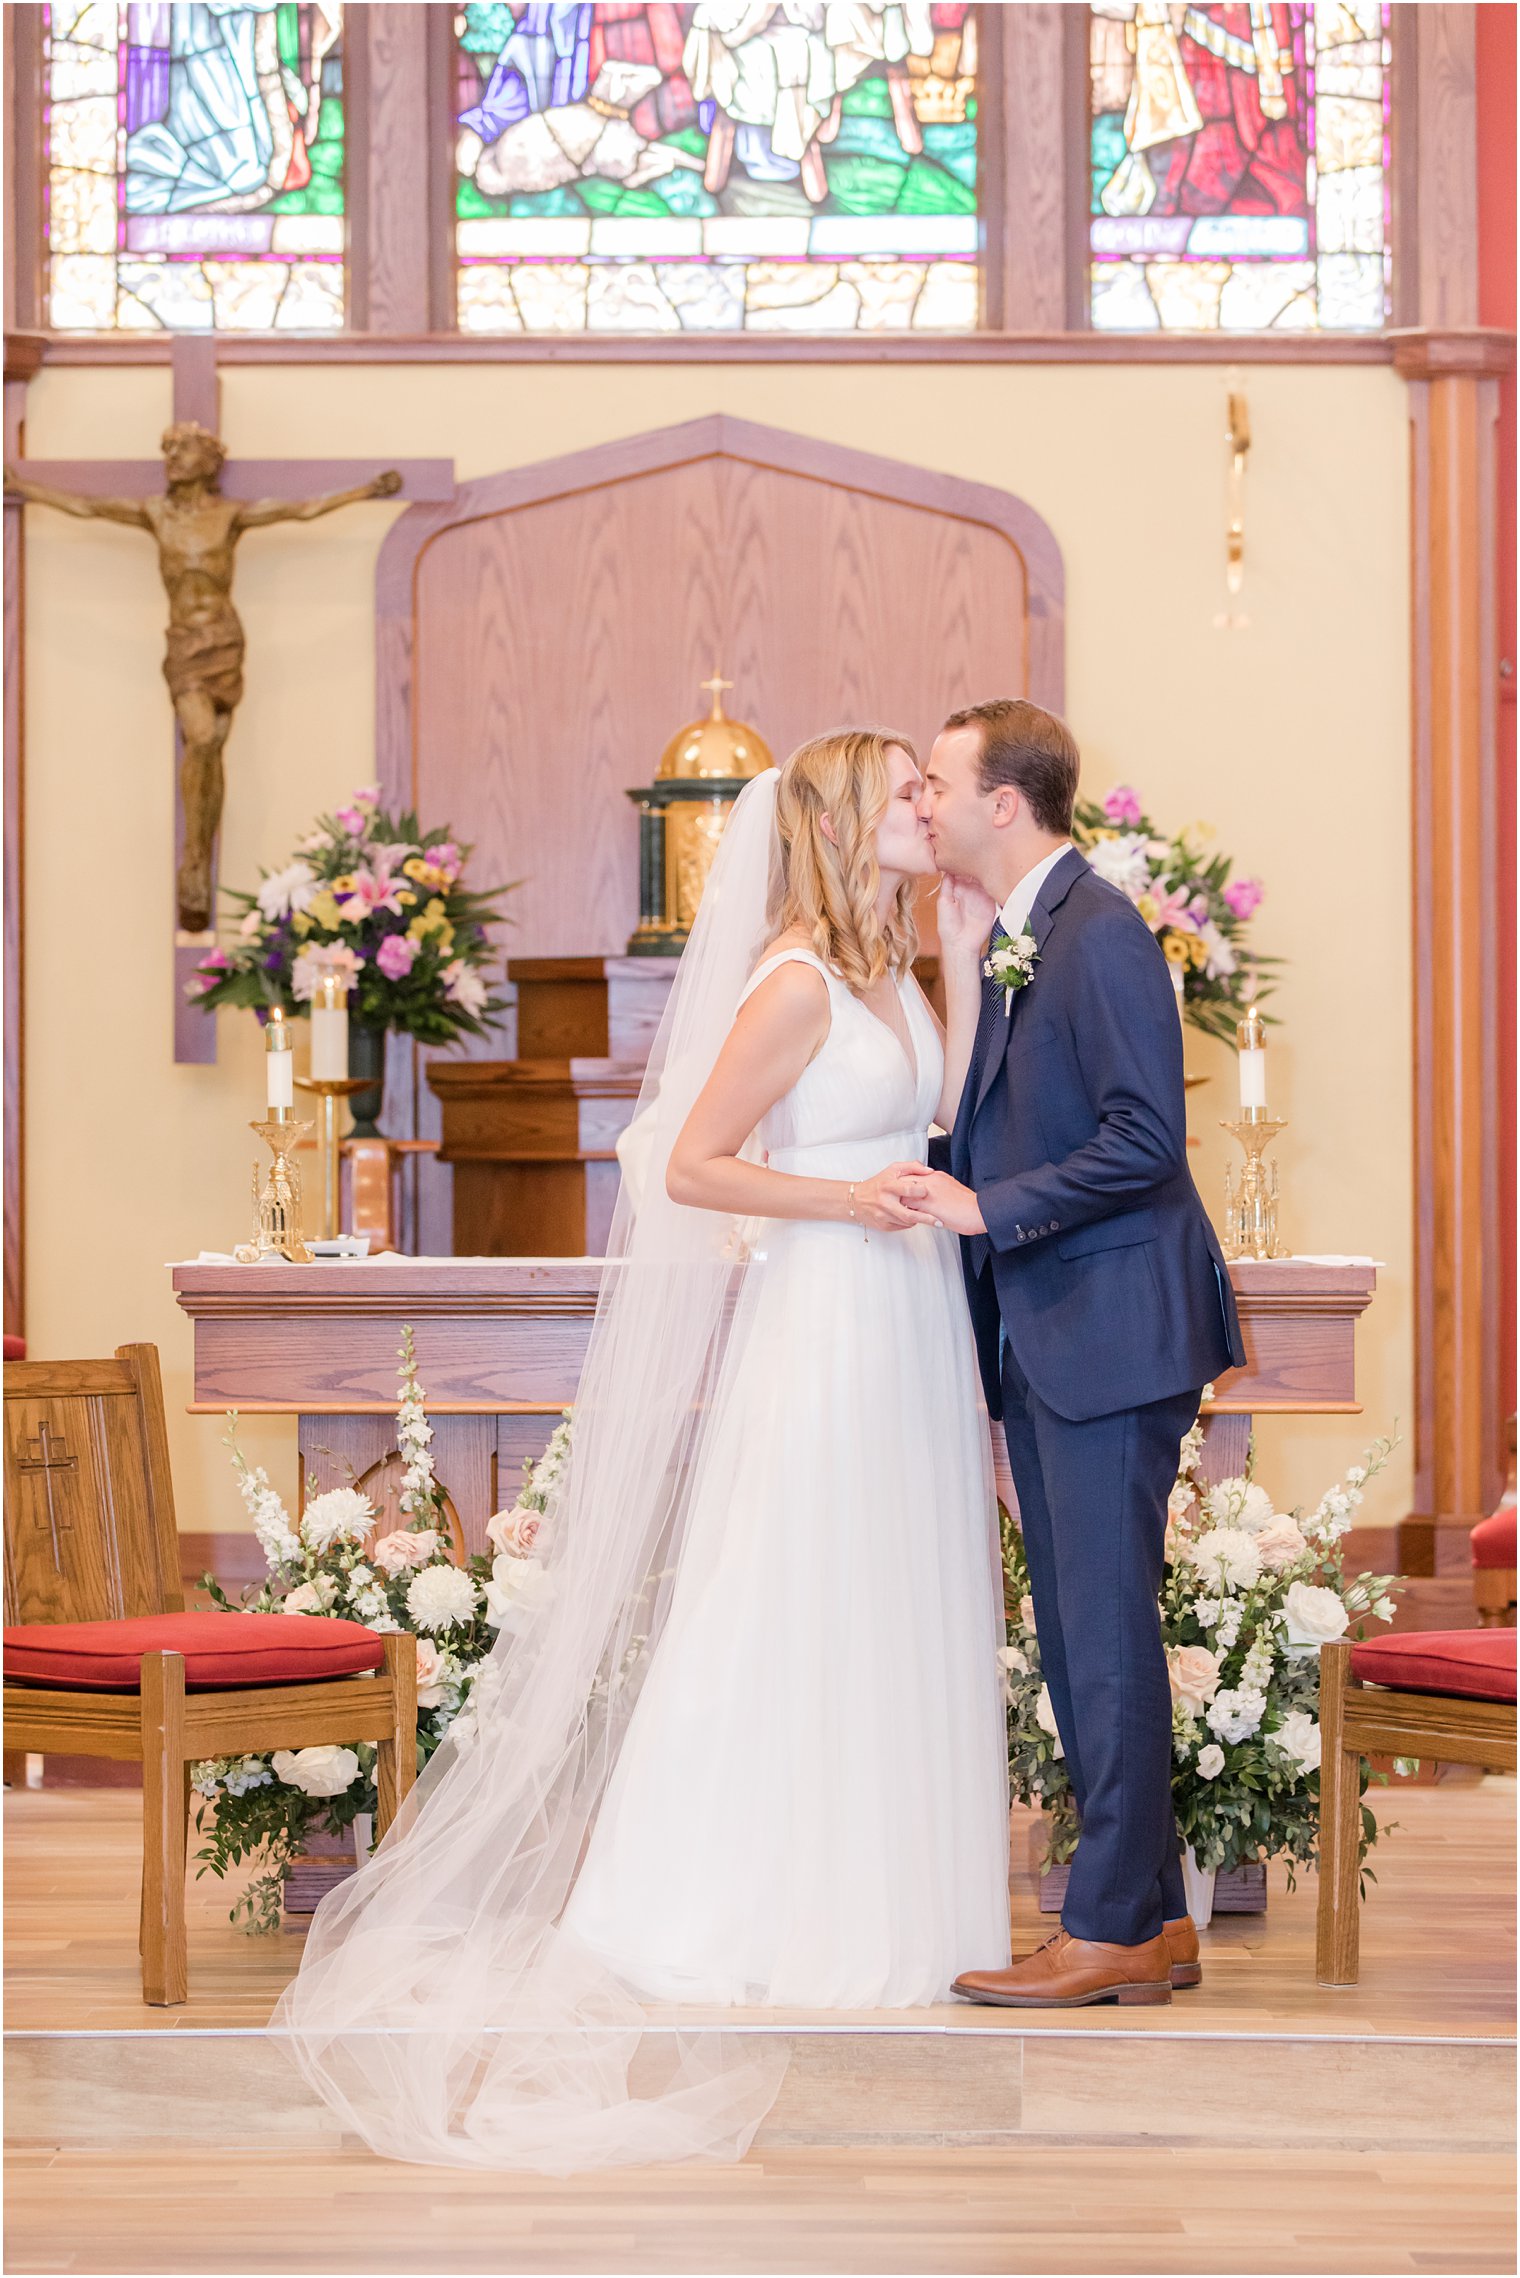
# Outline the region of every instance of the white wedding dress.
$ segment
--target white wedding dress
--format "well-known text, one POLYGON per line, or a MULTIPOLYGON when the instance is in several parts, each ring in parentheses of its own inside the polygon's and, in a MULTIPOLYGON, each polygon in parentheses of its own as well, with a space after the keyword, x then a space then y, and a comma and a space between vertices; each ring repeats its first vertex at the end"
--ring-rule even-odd
MULTIPOLYGON (((1007 1767, 997 1650, 1003 1638, 994 1485, 954 1236, 932 1227, 866 1236, 855 1223, 752 1221, 750 1259, 716 1389, 668 1620, 626 1735, 564 1921, 622 1980, 657 2000, 829 2009, 909 2005, 942 2000, 959 1971, 997 1961, 1008 1949, 1007 1767)), ((894 1033, 810 951, 788 950, 761 963, 744 994, 787 959, 814 965, 827 984, 833 1021, 823 1046, 756 1135, 774 1171, 861 1180, 897 1159, 922 1160, 943 1069, 938 1031, 911 976, 899 992, 917 1068, 894 1033)))
MULTIPOLYGON (((960 1971, 1008 1953, 1006 1753, 998 1663, 1001 1595, 988 1445, 953 1237, 927 1226, 869 1237, 855 1224, 733 1220, 669 1198, 669 1155, 746 996, 768 969, 780 864, 776 771, 766 770, 735 801, 649 1059, 575 1403, 569 1460, 548 1496, 533 1592, 513 1598, 463 1705, 370 1859, 322 1901, 269 2028, 340 2123, 385 2157, 481 2169, 550 2172, 742 2156, 782 2086, 788 2040, 670 2011, 669 2004, 856 2009, 934 2002, 960 1971)), ((913 1052, 824 968, 832 1025, 814 1060, 741 1151, 780 1170, 856 1179, 923 1151, 943 1068, 938 1033, 913 980, 900 987, 913 1052)))

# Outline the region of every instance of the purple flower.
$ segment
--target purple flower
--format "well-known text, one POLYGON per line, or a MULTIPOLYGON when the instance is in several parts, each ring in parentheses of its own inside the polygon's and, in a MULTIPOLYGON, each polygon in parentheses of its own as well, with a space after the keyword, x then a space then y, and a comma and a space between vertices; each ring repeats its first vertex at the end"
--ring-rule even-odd
POLYGON ((417 954, 417 945, 402 934, 392 934, 382 941, 376 954, 376 962, 381 973, 390 981, 399 981, 410 972, 417 954))
POLYGON ((1137 795, 1131 787, 1122 785, 1110 790, 1103 802, 1103 810, 1109 822, 1119 828, 1138 826, 1142 818, 1142 810, 1137 795))
POLYGON ((1252 879, 1243 879, 1227 884, 1223 890, 1223 900, 1237 919, 1244 922, 1252 917, 1263 899, 1263 889, 1259 881, 1252 879))

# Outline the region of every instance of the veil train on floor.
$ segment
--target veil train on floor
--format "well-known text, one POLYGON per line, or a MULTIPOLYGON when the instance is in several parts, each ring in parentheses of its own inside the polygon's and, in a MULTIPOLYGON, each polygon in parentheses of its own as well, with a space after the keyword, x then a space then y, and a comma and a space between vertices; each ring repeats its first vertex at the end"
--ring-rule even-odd
POLYGON ((571 1452, 539 1539, 548 1580, 539 1603, 512 1608, 466 1704, 371 1859, 318 1906, 298 1971, 270 2021, 310 2085, 377 2154, 417 2162, 566 2173, 619 2164, 742 2156, 786 2071, 785 2040, 651 2024, 640 2001, 557 1925, 668 1607, 681 1556, 687 1500, 744 1252, 727 1217, 672 1204, 664 1186, 670 1148, 728 1033, 745 982, 770 930, 778 880, 775 770, 766 770, 740 794, 720 845, 648 1065, 575 1410, 571 1452))

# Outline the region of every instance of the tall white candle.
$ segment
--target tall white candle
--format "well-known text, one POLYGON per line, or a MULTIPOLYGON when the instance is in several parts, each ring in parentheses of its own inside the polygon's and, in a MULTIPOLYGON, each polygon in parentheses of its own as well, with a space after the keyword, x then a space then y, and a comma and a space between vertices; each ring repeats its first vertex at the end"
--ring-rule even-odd
POLYGON ((266 1090, 267 1106, 270 1112, 289 1111, 293 1105, 293 1058, 282 1010, 276 1008, 270 1015, 266 1028, 266 1090))
POLYGON ((310 1071, 313 1081, 335 1081, 345 1079, 348 1073, 348 1016, 346 990, 337 976, 330 975, 323 977, 313 1002, 311 1017, 311 1050, 310 1071))
POLYGON ((1264 1029, 1257 1008, 1252 1005, 1245 1019, 1238 1024, 1240 1105, 1243 1113, 1254 1110, 1266 1113, 1266 1061, 1264 1029))

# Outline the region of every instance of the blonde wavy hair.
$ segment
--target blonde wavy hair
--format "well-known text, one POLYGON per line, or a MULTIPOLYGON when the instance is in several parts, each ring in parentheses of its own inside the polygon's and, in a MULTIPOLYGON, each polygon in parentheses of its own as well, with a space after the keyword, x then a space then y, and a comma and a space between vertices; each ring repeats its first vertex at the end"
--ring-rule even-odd
POLYGON ((904 878, 883 921, 876 908, 881 884, 874 838, 891 796, 890 749, 901 748, 918 764, 912 740, 893 729, 862 728, 836 731, 807 741, 791 754, 781 769, 776 811, 782 870, 770 911, 772 938, 796 926, 804 930, 817 954, 835 967, 852 990, 862 994, 889 972, 898 976, 910 966, 917 950, 913 879, 904 878), (826 815, 833 826, 833 841, 821 829, 826 815))

